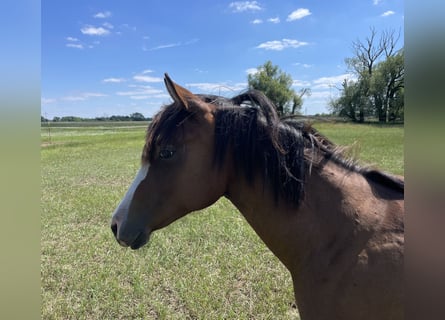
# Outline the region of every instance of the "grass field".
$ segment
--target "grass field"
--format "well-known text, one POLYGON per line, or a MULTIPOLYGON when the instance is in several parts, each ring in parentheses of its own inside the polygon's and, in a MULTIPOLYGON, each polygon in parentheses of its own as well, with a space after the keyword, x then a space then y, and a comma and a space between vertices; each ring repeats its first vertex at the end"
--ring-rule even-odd
MULTIPOLYGON (((41 286, 42 304, 41 315, 43 319, 299 319, 294 305, 293 289, 289 273, 269 251, 233 206, 224 198, 202 212, 193 213, 165 228, 154 233, 149 244, 136 252, 121 248, 114 239, 109 228, 110 217, 137 171, 145 133, 145 126, 122 125, 93 125, 79 127, 42 127, 41 134, 42 215, 41 220, 41 286)), ((402 126, 388 126, 318 123, 314 126, 338 144, 349 145, 355 141, 361 159, 393 173, 403 174, 403 143, 404 131, 402 126)))

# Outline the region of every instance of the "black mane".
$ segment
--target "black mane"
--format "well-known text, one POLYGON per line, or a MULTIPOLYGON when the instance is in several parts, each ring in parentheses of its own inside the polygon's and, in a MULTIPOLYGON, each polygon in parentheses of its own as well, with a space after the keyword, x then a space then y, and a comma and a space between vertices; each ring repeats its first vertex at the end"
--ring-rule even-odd
MULTIPOLYGON (((404 189, 404 182, 380 171, 359 166, 356 162, 344 157, 340 149, 328 139, 307 123, 291 118, 279 118, 271 101, 262 92, 255 90, 250 90, 230 99, 212 95, 196 95, 202 100, 217 106, 215 114, 215 144, 214 161, 217 166, 221 166, 226 160, 226 154, 230 150, 233 155, 233 163, 237 173, 244 176, 248 182, 253 183, 255 176, 259 173, 266 184, 274 191, 276 202, 281 198, 289 202, 298 205, 303 197, 305 179, 312 166, 323 162, 313 160, 318 159, 334 161, 348 170, 362 174, 365 178, 403 193, 404 189)), ((150 151, 156 142, 160 143, 173 139, 184 121, 194 115, 187 111, 172 104, 166 107, 155 116, 148 129, 146 145, 143 154, 143 161, 150 161, 153 155, 150 151)))
POLYGON ((303 195, 305 175, 307 168, 304 160, 305 134, 301 128, 286 124, 280 120, 271 102, 261 92, 252 90, 231 99, 232 107, 224 107, 217 109, 215 128, 215 149, 214 160, 220 166, 224 160, 227 150, 231 148, 234 166, 238 174, 243 174, 249 183, 253 183, 257 171, 262 176, 264 181, 274 190, 276 201, 281 196, 288 201, 298 204, 303 195))

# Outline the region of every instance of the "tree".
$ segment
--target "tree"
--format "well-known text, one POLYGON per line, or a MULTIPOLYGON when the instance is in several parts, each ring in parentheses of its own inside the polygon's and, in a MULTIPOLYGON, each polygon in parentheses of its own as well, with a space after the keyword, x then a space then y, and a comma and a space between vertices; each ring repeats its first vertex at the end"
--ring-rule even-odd
POLYGON ((248 86, 253 89, 260 90, 273 102, 276 107, 277 113, 281 116, 301 113, 300 112, 303 102, 303 96, 310 93, 310 89, 303 89, 299 95, 291 88, 293 81, 290 75, 280 70, 278 66, 273 65, 271 61, 268 61, 257 68, 258 72, 257 73, 248 75, 248 86))
POLYGON ((339 116, 346 117, 350 119, 355 122, 360 122, 360 119, 364 118, 364 115, 369 108, 369 106, 365 98, 364 91, 365 89, 362 83, 358 83, 353 81, 348 81, 345 79, 342 84, 342 95, 337 99, 330 102, 331 111, 339 116))
POLYGON ((60 121, 63 122, 78 122, 82 121, 82 118, 75 116, 64 116, 60 118, 60 121))
POLYGON ((144 121, 145 119, 145 118, 141 113, 137 112, 130 114, 130 116, 131 120, 136 121, 144 121))
POLYGON ((403 111, 404 105, 403 101, 404 89, 404 49, 396 50, 397 44, 400 34, 396 36, 395 32, 383 32, 377 42, 376 37, 377 33, 372 27, 370 36, 366 38, 364 42, 358 40, 352 43, 354 57, 345 59, 348 69, 356 76, 357 81, 353 83, 346 83, 342 86, 340 98, 330 102, 331 109, 334 113, 346 116, 355 121, 360 122, 364 122, 366 116, 374 116, 381 122, 386 122, 399 118, 403 118, 403 111))
POLYGON ((403 108, 404 86, 404 59, 403 48, 401 51, 381 62, 377 65, 373 74, 370 90, 375 102, 376 114, 380 122, 387 122, 399 118, 403 119, 403 108))

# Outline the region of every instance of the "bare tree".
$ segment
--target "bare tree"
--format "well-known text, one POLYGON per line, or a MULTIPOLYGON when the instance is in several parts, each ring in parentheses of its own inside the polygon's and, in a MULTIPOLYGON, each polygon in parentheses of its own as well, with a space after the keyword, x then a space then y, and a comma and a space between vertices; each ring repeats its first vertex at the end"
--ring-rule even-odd
POLYGON ((350 103, 344 108, 349 108, 348 114, 353 114, 356 121, 363 122, 366 115, 370 113, 377 116, 380 122, 388 122, 390 117, 390 113, 396 114, 401 112, 392 112, 391 108, 396 105, 403 110, 403 100, 400 99, 400 93, 403 92, 404 80, 403 49, 397 51, 397 44, 400 38, 400 32, 390 31, 385 31, 380 34, 379 38, 375 28, 370 28, 370 35, 363 41, 359 40, 353 41, 352 45, 353 57, 344 59, 349 71, 355 74, 358 80, 355 85, 348 84, 348 94, 346 91, 346 87, 342 88, 343 95, 350 98, 340 100, 335 103, 336 110, 342 107, 340 101, 349 101, 350 103), (352 97, 357 97, 358 101, 351 101, 352 97), (353 113, 351 110, 351 105, 356 108, 353 113), (354 90, 355 94, 351 95, 350 90, 354 90), (397 99, 397 104, 393 101, 397 99))

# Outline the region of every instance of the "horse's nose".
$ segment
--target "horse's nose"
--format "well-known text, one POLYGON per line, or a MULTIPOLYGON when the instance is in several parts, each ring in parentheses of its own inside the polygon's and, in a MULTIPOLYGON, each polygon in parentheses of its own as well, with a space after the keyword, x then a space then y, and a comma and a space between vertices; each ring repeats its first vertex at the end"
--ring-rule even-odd
POLYGON ((112 221, 111 224, 111 229, 115 237, 117 238, 117 233, 118 227, 116 222, 112 221))
POLYGON ((115 237, 115 238, 120 245, 124 247, 126 247, 130 246, 131 243, 131 239, 126 239, 129 238, 122 234, 122 230, 120 231, 118 230, 122 228, 122 224, 120 223, 119 219, 115 219, 114 216, 111 222, 111 230, 115 237))

